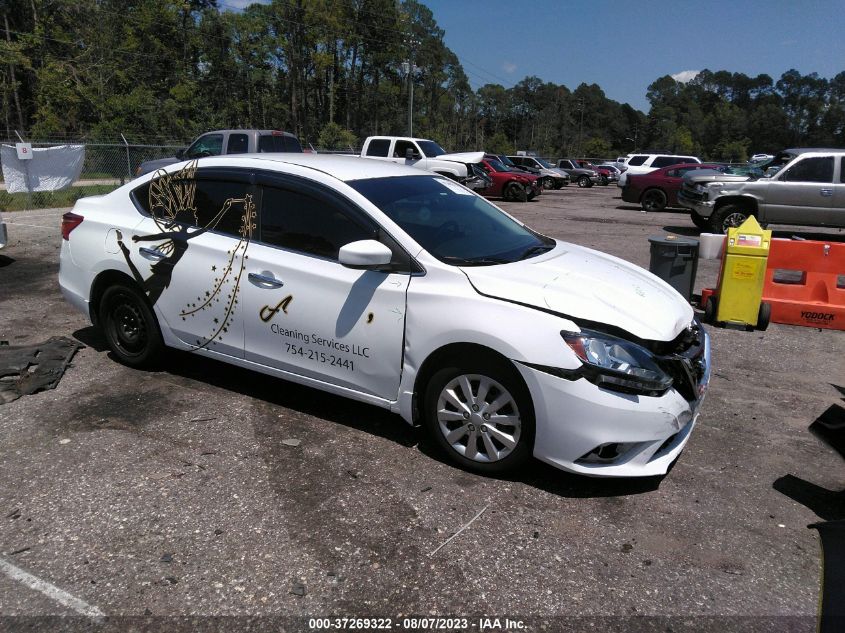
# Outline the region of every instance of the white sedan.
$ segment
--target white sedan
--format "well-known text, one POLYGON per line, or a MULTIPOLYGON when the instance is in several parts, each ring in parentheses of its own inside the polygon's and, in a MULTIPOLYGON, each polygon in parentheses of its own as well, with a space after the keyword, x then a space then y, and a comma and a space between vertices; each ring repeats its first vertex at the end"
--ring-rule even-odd
POLYGON ((626 261, 538 234, 481 197, 445 177, 402 166, 343 156, 262 154, 205 158, 142 177, 107 195, 81 199, 63 219, 59 282, 65 298, 99 325, 118 360, 137 368, 160 362, 165 347, 178 348, 389 409, 409 423, 426 425, 446 454, 462 466, 483 472, 501 472, 532 456, 568 471, 596 476, 643 476, 664 474, 688 442, 710 377, 710 342, 688 303, 666 283, 626 261))

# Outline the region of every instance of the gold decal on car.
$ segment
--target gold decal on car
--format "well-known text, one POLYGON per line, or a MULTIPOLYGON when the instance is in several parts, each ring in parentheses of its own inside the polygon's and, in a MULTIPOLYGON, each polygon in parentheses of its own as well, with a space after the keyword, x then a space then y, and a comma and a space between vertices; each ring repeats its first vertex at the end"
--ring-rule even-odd
POLYGON ((287 307, 291 304, 293 297, 289 295, 283 299, 274 307, 266 305, 259 310, 259 316, 264 323, 269 322, 280 310, 285 314, 287 314, 287 307))

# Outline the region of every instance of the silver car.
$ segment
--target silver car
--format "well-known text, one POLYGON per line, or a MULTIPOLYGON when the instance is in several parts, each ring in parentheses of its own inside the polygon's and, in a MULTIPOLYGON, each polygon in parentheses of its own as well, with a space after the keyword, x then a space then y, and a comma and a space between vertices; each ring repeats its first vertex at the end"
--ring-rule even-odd
POLYGON ((696 226, 714 233, 724 233, 728 228, 738 226, 750 215, 756 216, 759 222, 816 226, 845 227, 845 149, 798 148, 782 151, 767 165, 765 177, 744 176, 702 172, 688 172, 677 198, 681 205, 690 209, 692 219, 696 226))

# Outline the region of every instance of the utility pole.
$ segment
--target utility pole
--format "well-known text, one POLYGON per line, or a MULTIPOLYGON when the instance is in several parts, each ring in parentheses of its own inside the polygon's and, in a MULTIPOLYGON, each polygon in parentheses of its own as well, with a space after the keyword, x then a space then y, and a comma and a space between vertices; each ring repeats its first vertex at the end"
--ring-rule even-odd
POLYGON ((407 134, 409 137, 413 137, 413 110, 414 88, 414 76, 420 69, 410 61, 406 61, 402 63, 402 71, 407 77, 409 86, 408 93, 408 109, 407 134))
POLYGON ((584 102, 582 97, 578 103, 579 103, 580 113, 579 133, 578 148, 578 155, 580 156, 582 151, 583 129, 584 107, 584 102))

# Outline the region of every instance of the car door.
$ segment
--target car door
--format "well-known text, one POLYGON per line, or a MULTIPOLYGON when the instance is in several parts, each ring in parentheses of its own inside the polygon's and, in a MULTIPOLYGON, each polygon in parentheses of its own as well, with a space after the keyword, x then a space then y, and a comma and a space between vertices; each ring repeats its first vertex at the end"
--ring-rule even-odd
POLYGON ((245 320, 245 356, 247 360, 309 378, 392 400, 397 398, 402 365, 406 296, 410 275, 411 258, 350 202, 328 189, 293 177, 268 176, 261 179, 260 242, 251 245, 246 283, 242 292, 245 320), (383 270, 359 270, 346 267, 338 262, 338 249, 348 243, 377 237, 394 251, 394 262, 383 270))
POLYGON ((762 220, 768 222, 792 224, 823 225, 832 223, 834 156, 809 156, 799 159, 772 178, 766 187, 763 196, 762 220))
POLYGON ((845 227, 845 157, 840 157, 837 159, 839 171, 833 186, 834 191, 833 196, 830 223, 831 226, 845 227))
POLYGON ((178 339, 190 346, 236 357, 243 357, 243 323, 239 299, 250 240, 255 208, 250 171, 225 168, 203 168, 192 172, 189 167, 161 178, 155 178, 133 192, 133 199, 146 215, 130 235, 120 235, 119 246, 134 278, 144 290, 159 318, 178 339))
POLYGON ((427 159, 425 159, 420 149, 416 143, 410 140, 404 139, 399 139, 395 141, 393 152, 393 160, 398 164, 403 164, 409 166, 414 166, 425 169, 427 165, 427 159), (413 158, 406 158, 407 150, 411 150, 413 158))

